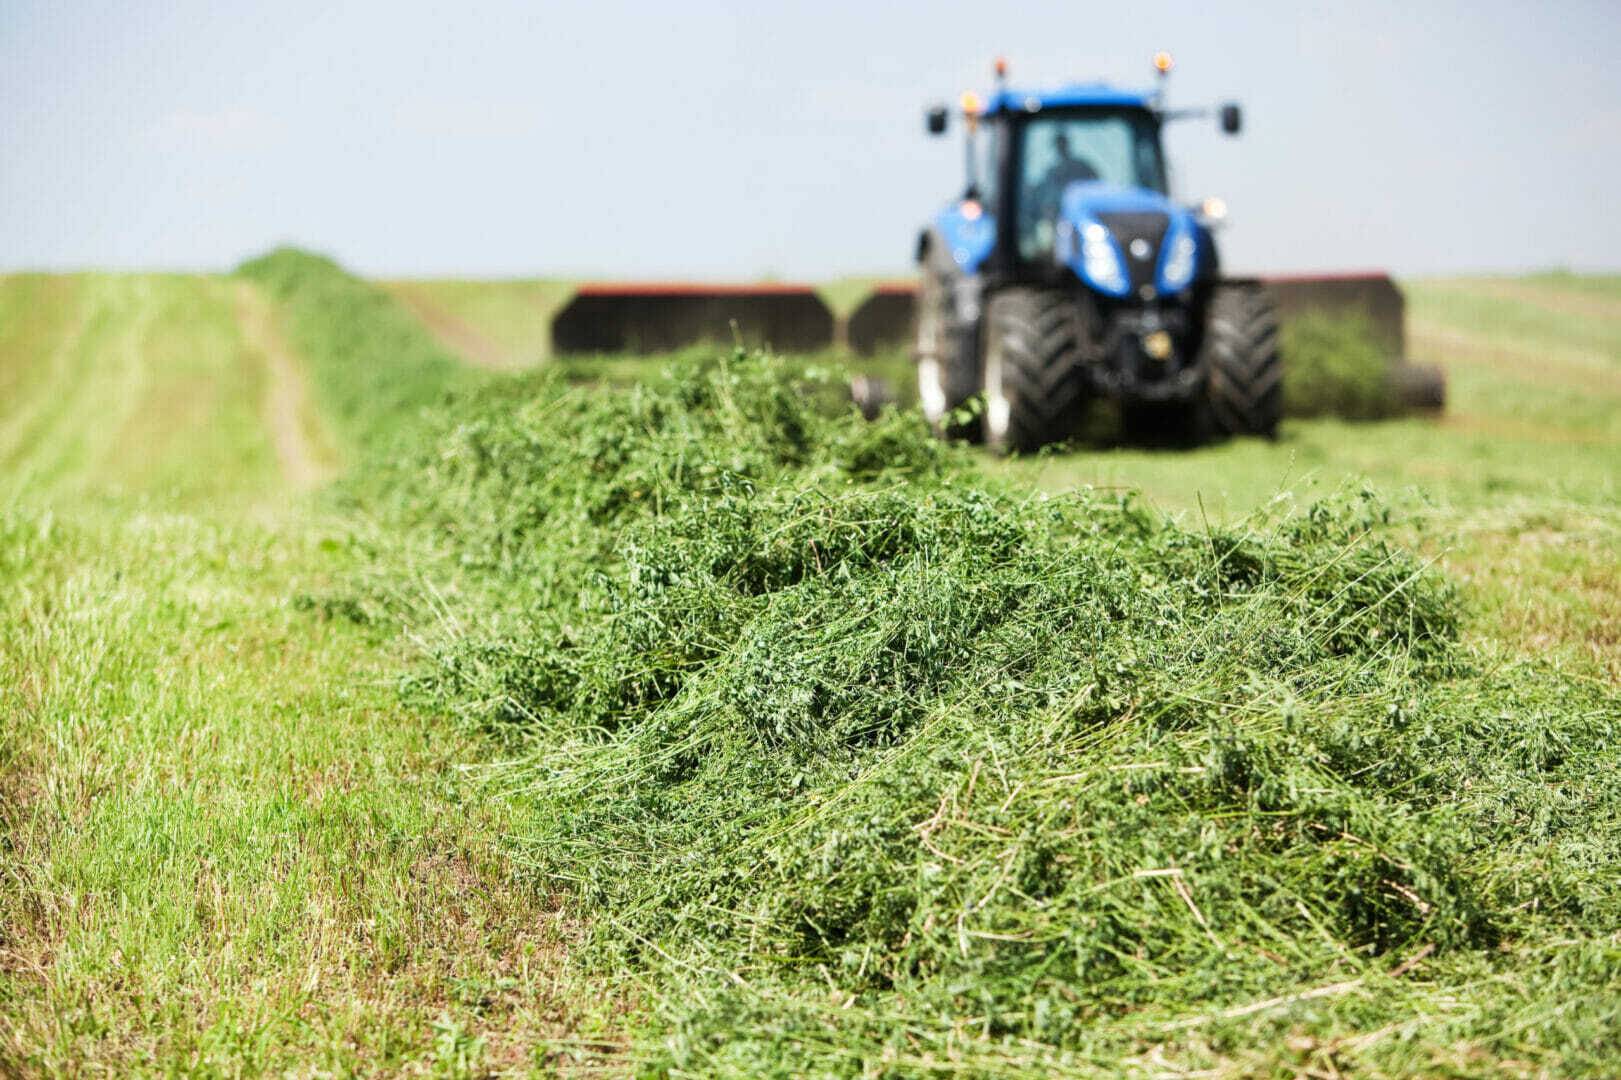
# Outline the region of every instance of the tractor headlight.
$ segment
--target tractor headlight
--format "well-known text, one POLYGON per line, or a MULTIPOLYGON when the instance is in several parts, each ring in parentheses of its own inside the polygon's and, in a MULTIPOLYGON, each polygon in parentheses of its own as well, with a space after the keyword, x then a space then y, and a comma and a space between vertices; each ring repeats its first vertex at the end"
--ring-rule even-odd
POLYGON ((1122 295, 1129 289, 1125 268, 1107 229, 1095 222, 1083 226, 1081 248, 1083 275, 1096 287, 1111 294, 1122 295))
POLYGON ((1194 230, 1183 224, 1175 228, 1165 251, 1160 271, 1160 288, 1163 293, 1174 293, 1183 290, 1191 283, 1195 271, 1197 256, 1197 239, 1194 230))

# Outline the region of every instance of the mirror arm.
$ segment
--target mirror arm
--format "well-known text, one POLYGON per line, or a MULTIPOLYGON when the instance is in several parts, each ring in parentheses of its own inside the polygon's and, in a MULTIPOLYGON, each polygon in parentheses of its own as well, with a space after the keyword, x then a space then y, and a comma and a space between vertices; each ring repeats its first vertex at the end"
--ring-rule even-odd
POLYGON ((1207 119, 1215 116, 1223 121, 1223 130, 1228 134, 1235 134, 1241 129, 1241 119, 1236 121, 1231 129, 1226 127, 1226 118, 1229 110, 1238 109, 1237 103, 1229 102, 1215 107, 1188 107, 1173 109, 1156 109, 1155 113, 1162 122, 1176 121, 1188 119, 1207 119))

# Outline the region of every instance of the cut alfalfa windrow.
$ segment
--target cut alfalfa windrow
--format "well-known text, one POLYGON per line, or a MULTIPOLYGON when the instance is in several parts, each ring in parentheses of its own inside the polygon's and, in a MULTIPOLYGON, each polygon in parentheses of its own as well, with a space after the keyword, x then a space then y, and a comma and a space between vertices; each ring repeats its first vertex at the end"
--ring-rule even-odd
MULTIPOLYGON (((436 577, 431 659, 412 681, 412 693, 511 738, 518 761, 501 776, 508 795, 531 801, 539 825, 513 847, 538 884, 559 891, 592 929, 576 970, 645 1004, 638 1060, 669 1075, 857 1075, 1112 1072, 1131 1059, 1177 1068, 1286 1069, 1299 1040, 1350 1039, 1433 1011, 1458 1040, 1493 1040, 1531 983, 1568 985, 1566 1015, 1533 1018, 1519 1036, 1529 1054, 1569 1023, 1614 1051, 1619 896, 1589 870, 1621 855, 1615 697, 1523 667, 1489 671, 1459 639, 1458 600, 1446 582, 1391 539, 1381 502, 1363 492, 1232 526, 1187 528, 1118 496, 1036 497, 981 476, 969 452, 933 440, 918 416, 890 411, 868 424, 817 373, 742 355, 677 370, 653 386, 584 392, 544 377, 502 385, 450 408, 422 449, 361 481, 423 554, 418 574, 436 577), (1554 945, 1578 928, 1585 959, 1561 966, 1554 945), (1575 790, 1609 816, 1570 813, 1575 790)), ((1402 1039, 1376 1037, 1343 1052, 1373 1072, 1428 1067, 1402 1039)))

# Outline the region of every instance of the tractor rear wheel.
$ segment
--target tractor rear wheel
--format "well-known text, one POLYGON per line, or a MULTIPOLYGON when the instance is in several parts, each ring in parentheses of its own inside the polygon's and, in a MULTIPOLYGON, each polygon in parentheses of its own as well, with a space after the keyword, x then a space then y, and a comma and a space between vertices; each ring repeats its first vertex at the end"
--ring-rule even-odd
POLYGON ((1085 369, 1089 311, 1084 301, 1064 292, 1016 286, 996 293, 987 305, 983 378, 986 401, 984 420, 985 442, 1000 452, 1029 451, 1074 435, 1086 403, 1087 385, 1085 369))
POLYGON ((917 307, 917 338, 915 354, 920 405, 928 422, 940 435, 977 439, 979 434, 978 420, 952 423, 952 414, 980 390, 977 356, 964 346, 965 335, 959 329, 952 289, 959 272, 943 239, 933 236, 923 253, 917 307))
POLYGON ((1202 413, 1212 434, 1275 437, 1282 413, 1282 368, 1278 350, 1278 322, 1272 300, 1262 286, 1253 284, 1225 284, 1216 286, 1207 305, 1201 357, 1206 376, 1202 413))

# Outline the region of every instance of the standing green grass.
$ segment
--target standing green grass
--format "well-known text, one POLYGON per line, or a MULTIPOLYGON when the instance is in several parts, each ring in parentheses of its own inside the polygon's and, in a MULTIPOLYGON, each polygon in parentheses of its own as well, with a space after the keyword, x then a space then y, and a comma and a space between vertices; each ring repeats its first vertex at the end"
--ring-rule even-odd
POLYGON ((489 1064, 527 1065, 529 1044, 557 1024, 552 980, 562 933, 552 913, 511 883, 491 839, 510 827, 451 766, 480 757, 476 746, 401 710, 390 677, 399 663, 375 630, 300 608, 297 595, 351 564, 348 538, 283 515, 258 525, 164 512, 87 516, 13 511, 0 520, 0 755, 4 776, 3 973, 0 977, 0 1072, 48 1075, 216 1075, 388 1073, 418 1067, 455 1075, 489 1064))
POLYGON ((313 364, 285 351, 285 336, 324 342, 308 306, 274 309, 256 286, 229 279, 159 276, 30 276, 0 280, 0 892, 0 1075, 477 1074, 492 1067, 525 1071, 541 1035, 556 1031, 563 1011, 553 987, 562 928, 552 907, 510 879, 495 839, 512 828, 505 807, 472 797, 480 788, 457 767, 482 756, 479 744, 402 707, 392 685, 403 660, 392 629, 307 599, 353 573, 378 539, 296 495, 282 440, 302 438, 305 464, 330 467, 333 443, 366 443, 365 379, 395 381, 391 403, 438 392, 433 373, 454 370, 427 345, 361 373, 343 371, 330 345, 313 364))
POLYGON ((194 276, 85 274, 69 276, 21 275, 0 280, 0 447, 0 502, 22 496, 66 500, 127 494, 195 504, 253 497, 273 491, 279 482, 274 451, 263 424, 260 403, 267 390, 266 373, 237 330, 231 282, 194 276))

